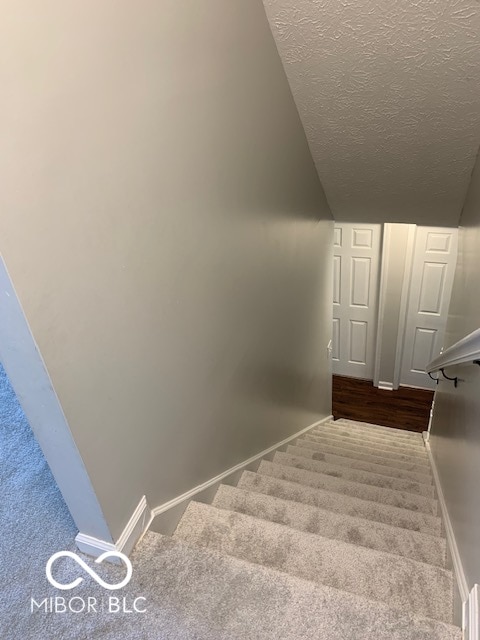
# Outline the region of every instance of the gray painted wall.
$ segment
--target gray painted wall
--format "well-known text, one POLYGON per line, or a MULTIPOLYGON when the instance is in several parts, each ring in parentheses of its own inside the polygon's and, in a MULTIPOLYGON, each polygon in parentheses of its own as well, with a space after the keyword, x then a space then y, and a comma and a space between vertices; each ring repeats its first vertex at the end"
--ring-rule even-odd
POLYGON ((326 348, 331 335, 331 217, 260 0, 204 0, 200 3, 150 2, 19 2, 10 1, 2 16, 0 38, 4 52, 0 72, 3 91, 0 171, 2 176, 0 247, 29 324, 114 539, 118 536, 143 493, 155 507, 330 413, 330 369, 326 348))
MULTIPOLYGON (((436 462, 469 588, 480 581, 480 368, 472 365, 452 368, 447 375, 458 375, 462 380, 457 389, 446 381, 441 381, 436 392, 431 442, 432 451, 436 462)), ((462 214, 459 235, 459 250, 445 341, 447 347, 480 326, 480 162, 478 157, 462 214)))

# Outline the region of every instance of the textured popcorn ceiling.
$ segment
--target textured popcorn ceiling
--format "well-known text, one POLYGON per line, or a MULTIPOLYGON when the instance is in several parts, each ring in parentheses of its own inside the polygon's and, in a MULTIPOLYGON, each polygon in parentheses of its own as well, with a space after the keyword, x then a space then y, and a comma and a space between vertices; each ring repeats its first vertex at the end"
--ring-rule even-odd
POLYGON ((480 3, 472 0, 264 0, 266 10, 304 126, 318 171, 335 218, 339 220, 414 222, 421 224, 457 224, 480 139, 480 3))

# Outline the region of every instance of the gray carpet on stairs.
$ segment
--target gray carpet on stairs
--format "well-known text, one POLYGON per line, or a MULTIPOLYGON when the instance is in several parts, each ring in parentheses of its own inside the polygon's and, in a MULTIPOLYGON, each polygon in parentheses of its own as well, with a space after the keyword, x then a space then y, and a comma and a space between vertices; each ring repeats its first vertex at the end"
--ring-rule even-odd
MULTIPOLYGON (((380 425, 352 420, 350 419, 341 418, 333 422, 339 429, 344 425, 348 427, 355 427, 356 432, 371 433, 375 435, 384 434, 390 439, 403 439, 412 442, 422 443, 423 438, 422 434, 402 429, 393 428, 380 425)), ((333 420, 328 420, 327 423, 332 423, 333 420)))
MULTIPOLYGON (((147 614, 92 615, 68 614, 52 617, 36 617, 29 628, 29 635, 25 636, 23 627, 7 614, 7 623, 12 623, 8 640, 29 638, 67 640, 373 640, 461 640, 460 630, 442 622, 394 609, 381 603, 375 603, 356 595, 319 585, 211 550, 193 546, 158 534, 148 533, 132 555, 134 573, 128 591, 130 597, 146 596, 147 614)), ((101 587, 84 583, 78 587, 78 596, 102 597, 101 587)), ((66 565, 58 578, 66 582, 79 574, 66 565)), ((105 572, 111 580, 117 577, 115 568, 107 567, 105 572)))
POLYGON ((385 476, 389 476, 417 482, 429 485, 432 485, 433 480, 431 475, 427 474, 416 473, 395 467, 367 462, 353 458, 348 458, 311 449, 306 446, 300 446, 302 441, 297 441, 297 445, 288 445, 286 452, 295 455, 305 456, 317 460, 322 460, 330 464, 344 466, 354 469, 358 469, 375 473, 385 476))
POLYGON ((453 582, 451 572, 438 567, 338 540, 299 531, 283 525, 191 501, 175 533, 176 537, 195 545, 213 549, 232 556, 283 571, 292 575, 379 601, 445 622, 451 622, 453 613, 453 582))
MULTIPOLYGON (((320 442, 316 439, 312 437, 307 433, 295 441, 298 446, 307 447, 323 453, 330 453, 339 456, 373 463, 381 465, 389 464, 392 462, 384 457, 382 457, 380 453, 370 450, 370 453, 361 452, 358 448, 346 445, 340 446, 336 441, 333 445, 329 442, 320 442)), ((395 467, 404 470, 425 475, 430 475, 429 467, 423 464, 419 465, 409 461, 401 461, 395 460, 395 467)))
POLYGON ((380 456, 386 460, 393 461, 407 461, 413 463, 418 466, 428 467, 428 460, 426 455, 421 455, 417 453, 413 455, 399 451, 386 449, 371 442, 361 442, 347 441, 343 438, 323 432, 318 432, 310 431, 304 436, 310 440, 313 440, 322 444, 329 444, 344 448, 355 449, 355 451, 361 452, 372 455, 380 456))
MULTIPOLYGON (((236 487, 220 486, 211 505, 190 502, 173 537, 200 549, 212 551, 310 582, 323 589, 329 588, 370 600, 373 612, 380 606, 388 606, 396 615, 408 611, 420 616, 451 624, 453 616, 453 574, 446 568, 446 542, 442 535, 437 503, 423 440, 416 434, 392 432, 392 442, 388 430, 363 424, 341 423, 336 433, 334 423, 327 423, 310 431, 285 450, 276 452, 271 460, 262 460, 256 472, 244 471, 236 487)), ((361 637, 362 631, 352 622, 349 638, 361 637)), ((402 632, 405 639, 419 637, 413 627, 402 632)), ((453 638, 459 638, 460 629, 448 626, 453 638)), ((369 637, 378 637, 372 626, 367 633, 369 637)), ((395 637, 390 628, 387 637, 395 637)))
MULTIPOLYGON (((370 425, 350 423, 335 424, 325 423, 307 433, 284 451, 277 451, 271 460, 262 460, 256 472, 244 471, 236 487, 220 486, 211 505, 190 502, 173 537, 200 549, 212 551, 310 582, 323 589, 327 587, 369 600, 373 611, 380 606, 387 606, 397 614, 407 612, 451 624, 453 616, 453 574, 446 568, 446 542, 442 535, 437 503, 423 440, 418 435, 398 432, 370 425)), ((418 637, 413 629, 404 629, 402 637, 406 639, 418 637)), ((358 627, 352 623, 351 638, 362 637, 358 627)), ((459 637, 459 628, 449 627, 452 637, 459 637)), ((366 635, 378 637, 372 626, 366 635)))
MULTIPOLYGON (((438 508, 436 501, 409 493, 362 484, 332 475, 328 475, 305 469, 301 467, 302 462, 295 462, 295 466, 277 463, 274 456, 274 463, 263 459, 257 472, 264 474, 335 492, 377 502, 415 511, 420 511, 432 515, 437 515, 438 508)), ((279 460, 285 458, 275 458, 279 460)))
POLYGON ((284 500, 272 496, 245 490, 237 487, 222 485, 217 492, 212 504, 218 508, 235 511, 325 537, 351 543, 417 560, 441 567, 445 567, 446 553, 446 539, 423 534, 409 530, 340 513, 336 513, 298 502, 284 500))
POLYGON ((277 452, 274 457, 273 461, 279 464, 287 465, 305 469, 359 483, 397 491, 412 493, 433 499, 434 493, 434 489, 432 485, 427 485, 403 479, 389 477, 370 471, 354 469, 350 466, 337 465, 327 462, 320 456, 324 455, 318 452, 314 458, 294 455, 290 452, 285 453, 281 452, 277 452))
POLYGON ((391 506, 342 494, 341 498, 337 493, 311 487, 295 482, 283 480, 274 476, 260 474, 247 471, 242 474, 237 486, 249 490, 256 491, 277 497, 323 508, 328 510, 395 526, 436 536, 440 535, 441 529, 441 522, 439 518, 431 515, 391 506))
MULTIPOLYGON (((332 447, 337 458, 323 461, 328 466, 302 469, 290 465, 315 463, 312 453, 318 451, 318 438, 302 441, 302 453, 277 454, 284 464, 263 461, 257 473, 243 472, 237 487, 220 487, 213 506, 191 503, 172 538, 149 532, 132 554, 133 576, 129 585, 113 595, 126 599, 127 606, 136 597, 145 598, 146 613, 109 613, 106 609, 80 613, 30 613, 30 598, 41 599, 67 595, 51 586, 45 578, 45 562, 55 551, 75 550, 74 537, 77 531, 5 375, 0 366, 0 639, 7 640, 271 640, 461 640, 461 630, 450 625, 452 574, 444 569, 445 545, 433 500, 422 495, 389 488, 394 480, 410 481, 410 490, 431 486, 428 468, 413 471, 422 477, 403 475, 411 461, 389 458, 386 466, 403 472, 383 474, 385 487, 359 482, 363 479, 374 483, 383 469, 372 466, 383 461, 380 442, 379 456, 361 453, 349 439, 340 447, 332 447), (320 471, 336 471, 341 466, 350 468, 350 479, 332 477, 320 471)), ((96 598, 100 604, 111 595, 85 574, 83 582, 74 591, 75 598, 96 598)), ((55 564, 55 578, 67 583, 80 575, 78 566, 67 558, 55 564)), ((390 432, 370 426, 343 423, 343 430, 358 429, 370 434, 370 451, 376 452, 374 438, 387 439, 390 432)), ((108 582, 122 579, 125 569, 111 565, 95 565, 92 559, 82 556, 108 582)), ((418 439, 393 432, 393 438, 418 444, 418 439)))
POLYGON ((311 430, 311 434, 329 434, 334 435, 338 438, 350 442, 355 442, 361 444, 371 443, 385 450, 391 450, 414 454, 419 453, 424 456, 425 451, 421 440, 411 442, 407 440, 398 439, 380 434, 372 434, 369 432, 361 431, 352 432, 352 428, 343 427, 337 423, 331 422, 327 422, 311 430))

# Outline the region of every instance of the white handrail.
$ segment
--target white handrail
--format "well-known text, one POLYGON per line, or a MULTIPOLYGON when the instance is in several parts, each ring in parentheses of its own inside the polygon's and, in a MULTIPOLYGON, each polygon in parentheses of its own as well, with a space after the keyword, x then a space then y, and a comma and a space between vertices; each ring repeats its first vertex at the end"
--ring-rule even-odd
POLYGON ((429 374, 451 366, 466 363, 472 363, 480 360, 480 328, 466 336, 445 350, 428 364, 425 370, 429 374))

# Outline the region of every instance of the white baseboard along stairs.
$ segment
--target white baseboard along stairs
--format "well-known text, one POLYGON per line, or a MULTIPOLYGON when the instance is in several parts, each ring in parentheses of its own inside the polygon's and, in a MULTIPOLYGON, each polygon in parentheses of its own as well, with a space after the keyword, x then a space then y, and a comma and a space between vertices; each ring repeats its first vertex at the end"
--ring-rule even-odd
POLYGON ((427 453, 421 434, 344 420, 323 422, 274 454, 271 460, 262 460, 256 472, 244 471, 236 486, 221 484, 210 504, 190 501, 172 537, 149 531, 138 546, 165 560, 164 570, 175 567, 179 578, 173 587, 187 610, 176 614, 190 616, 193 630, 196 616, 202 621, 198 637, 207 640, 221 638, 356 640, 461 640, 461 629, 453 624, 454 578, 447 566, 447 551, 427 453), (203 609, 195 612, 195 600, 201 591, 203 609))

